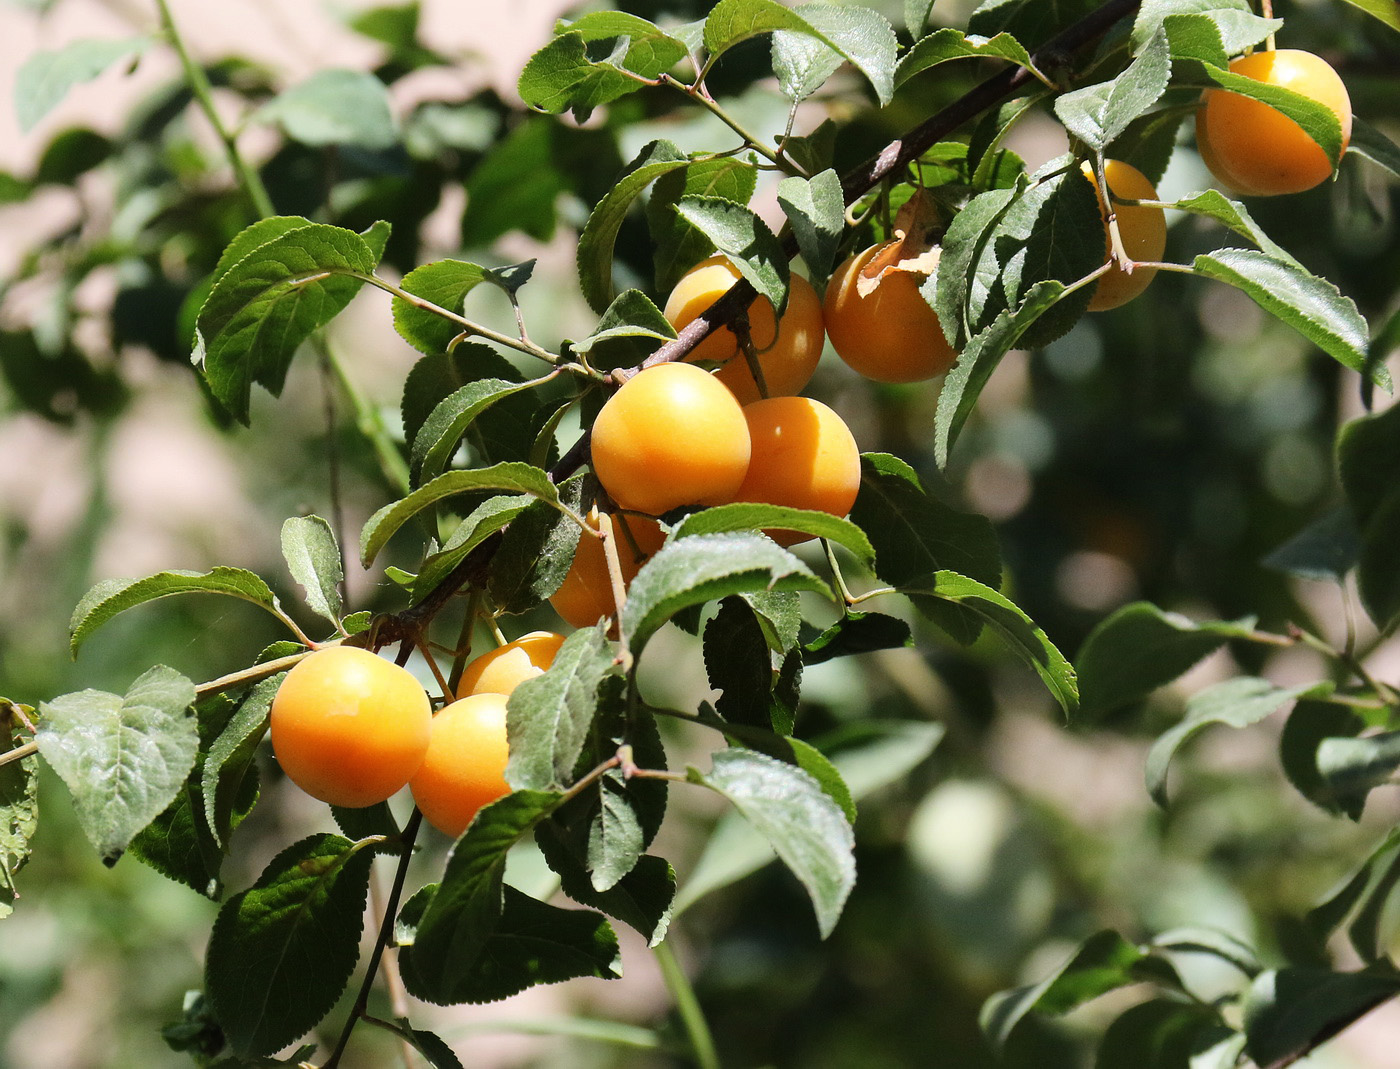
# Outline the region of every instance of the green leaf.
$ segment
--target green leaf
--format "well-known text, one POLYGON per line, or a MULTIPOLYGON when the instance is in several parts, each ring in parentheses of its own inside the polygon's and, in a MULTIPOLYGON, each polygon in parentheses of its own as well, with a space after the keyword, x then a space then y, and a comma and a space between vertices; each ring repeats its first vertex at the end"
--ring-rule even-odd
POLYGON ((123 611, 158 598, 185 593, 220 593, 246 600, 276 614, 278 610, 277 601, 267 584, 254 573, 238 568, 219 566, 206 573, 178 570, 165 571, 139 579, 110 579, 97 584, 87 592, 76 607, 70 620, 70 651, 75 657, 79 648, 92 632, 123 611))
POLYGON ((1308 800, 1329 813, 1343 815, 1358 821, 1364 808, 1368 788, 1357 794, 1338 794, 1319 766, 1319 749, 1329 739, 1354 738, 1367 728, 1367 721, 1352 707, 1325 701, 1302 700, 1297 703, 1286 721, 1279 743, 1280 763, 1289 781, 1308 800))
POLYGON ((14 91, 15 114, 22 133, 29 133, 65 96, 72 87, 93 80, 119 59, 129 56, 139 56, 151 42, 146 38, 116 39, 83 38, 73 41, 58 50, 36 52, 21 66, 15 76, 14 91))
POLYGON ((206 748, 200 779, 204 818, 216 845, 225 849, 235 823, 236 804, 245 781, 256 776, 255 755, 268 727, 271 704, 286 673, 279 673, 254 685, 224 726, 206 748))
POLYGON ((1174 973, 1170 966, 1147 951, 1126 941, 1116 932, 1106 929, 1085 940, 1067 962, 1043 981, 995 994, 982 1006, 980 1021, 983 1032, 996 1050, 1003 1050, 1014 1028, 1031 1012, 1061 1015, 1114 989, 1149 980, 1159 980, 1174 973))
MULTIPOLYGON (((862 724, 865 735, 861 742, 835 751, 831 759, 855 802, 889 783, 900 781, 930 754, 944 734, 942 725, 887 721, 862 724)), ((746 876, 775 860, 777 856, 770 844, 738 813, 724 815, 709 839, 700 860, 693 866, 675 901, 674 917, 703 897, 746 876)))
POLYGON ((387 88, 378 78, 366 72, 344 69, 323 69, 279 94, 259 111, 258 118, 279 124, 291 139, 313 147, 341 145, 373 150, 394 148, 398 141, 398 131, 391 112, 387 88))
POLYGON ((689 515, 676 527, 674 538, 740 531, 771 530, 796 530, 812 536, 826 538, 846 547, 863 563, 873 563, 875 554, 868 538, 854 523, 823 512, 757 503, 742 502, 712 507, 689 515))
POLYGON ((1297 967, 1262 973, 1252 984, 1245 1003, 1246 1054, 1260 1066, 1285 1065, 1381 1003, 1400 993, 1400 977, 1388 972, 1335 973, 1325 969, 1297 967))
POLYGON ((1156 935, 1151 941, 1153 948, 1181 953, 1199 953, 1209 955, 1230 965, 1245 976, 1252 979, 1264 970, 1256 952, 1252 947, 1228 933, 1216 929, 1191 927, 1173 929, 1156 935))
POLYGON ((768 298, 780 316, 786 307, 790 271, 788 259, 776 237, 763 221, 747 207, 720 197, 706 196, 685 196, 675 206, 681 217, 705 235, 719 251, 726 255, 745 279, 751 283, 759 294, 768 298))
MULTIPOLYGON (((579 526, 573 519, 545 501, 535 501, 523 511, 506 530, 501 545, 492 558, 487 594, 500 611, 515 613, 528 611, 555 593, 567 573, 581 533, 579 526)), ((576 476, 559 487, 560 502, 578 514, 582 501, 584 476, 576 476)))
POLYGON ((803 646, 803 660, 808 667, 839 657, 885 649, 908 647, 913 645, 912 635, 908 624, 898 618, 878 613, 849 612, 803 646))
POLYGON ((1384 24, 1395 30, 1400 31, 1400 12, 1390 0, 1346 0, 1346 2, 1364 11, 1384 24))
POLYGON ((853 63, 869 80, 881 105, 888 103, 892 95, 897 42, 889 24, 878 14, 859 7, 827 7, 823 5, 807 5, 797 11, 786 8, 774 0, 719 0, 704 21, 703 44, 713 58, 751 37, 782 30, 793 31, 811 36, 853 63), (809 6, 817 8, 810 21, 803 17, 809 6))
POLYGON ((556 26, 556 33, 570 32, 580 34, 587 42, 624 37, 627 49, 622 53, 621 66, 644 78, 654 78, 664 73, 686 58, 688 53, 686 44, 645 19, 619 11, 601 11, 583 15, 572 22, 559 22, 556 26))
POLYGON ((579 122, 586 121, 594 109, 643 88, 649 80, 624 69, 625 57, 616 51, 603 62, 589 58, 587 42, 581 33, 567 32, 557 37, 530 57, 517 81, 517 90, 527 106, 549 114, 557 114, 570 109, 579 122))
POLYGON ((1068 131, 1098 153, 1126 130, 1130 123, 1151 108, 1166 90, 1171 71, 1171 60, 1165 30, 1154 35, 1134 61, 1115 79, 1056 96, 1054 103, 1055 114, 1068 131))
POLYGON ((1060 282, 1049 280, 1034 284, 1015 308, 1002 311, 990 324, 970 339, 945 377, 939 396, 935 414, 934 455, 939 467, 946 467, 952 446, 971 413, 982 390, 1003 357, 1012 350, 1043 315, 1067 294, 1060 282))
POLYGON ((481 953, 501 916, 506 852, 560 804, 563 796, 547 792, 517 791, 483 808, 457 841, 448 858, 441 882, 425 903, 412 943, 402 950, 404 978, 414 996, 440 1004, 461 1001, 461 989, 473 984, 469 970, 481 953))
POLYGON ((937 65, 957 59, 990 57, 1006 60, 1031 71, 1035 69, 1028 51, 1017 39, 1006 33, 1000 33, 990 38, 966 35, 953 27, 944 27, 918 40, 901 58, 895 74, 895 85, 899 86, 916 75, 937 65))
POLYGON ((1371 963, 1381 959, 1386 952, 1385 941, 1380 939, 1380 924, 1396 884, 1400 881, 1400 832, 1392 830, 1355 873, 1331 892, 1326 899, 1308 913, 1305 919, 1306 926, 1320 947, 1325 945, 1334 931, 1349 920, 1348 936, 1353 948, 1364 962, 1371 963))
POLYGON ((1131 1065, 1138 1069, 1181 1069, 1199 1049, 1202 1035, 1211 1036, 1223 1028, 1219 1014, 1209 1006, 1170 998, 1155 998, 1131 1007, 1118 1016, 1106 1029, 1096 1054, 1095 1069, 1119 1069, 1131 1065))
POLYGON ((813 904, 823 939, 831 934, 855 881, 854 835, 843 811, 807 772, 750 750, 733 748, 715 753, 711 771, 706 774, 689 767, 688 778, 721 794, 768 840, 773 849, 806 888, 813 904))
POLYGON ((671 540, 644 564, 632 582, 621 615, 620 628, 634 655, 639 654, 654 632, 672 616, 684 608, 744 592, 764 590, 810 590, 829 595, 828 587, 800 560, 759 534, 712 534, 671 540))
POLYGON ((340 553, 334 534, 328 522, 319 516, 291 517, 284 522, 281 533, 282 552, 292 576, 304 589, 307 604, 315 612, 336 625, 343 609, 340 593, 340 585, 344 578, 340 553))
POLYGON ((618 295, 606 309, 594 331, 585 339, 570 344, 575 354, 587 354, 587 363, 596 370, 612 370, 617 368, 637 366, 661 344, 676 337, 676 332, 659 308, 641 290, 629 289, 618 295))
POLYGON ((1208 82, 1266 104, 1293 120, 1323 150, 1335 169, 1343 149, 1341 125, 1335 113, 1327 105, 1283 86, 1264 83, 1210 63, 1202 63, 1201 68, 1208 82))
POLYGON ((743 206, 748 203, 756 190, 757 170, 751 163, 731 158, 696 161, 682 170, 669 171, 658 178, 646 206, 646 217, 654 248, 655 286, 659 292, 669 292, 689 269, 712 253, 715 246, 708 236, 684 218, 675 208, 683 198, 694 196, 719 197, 743 206))
POLYGON ((614 668, 612 649, 604 633, 596 627, 576 630, 563 643, 546 673, 519 683, 509 700, 507 722, 510 756, 506 778, 514 789, 552 790, 569 786, 597 709, 597 691, 604 678, 614 668))
POLYGON ((1400 178, 1400 147, 1380 130, 1368 123, 1354 116, 1351 139, 1347 151, 1369 160, 1394 175, 1400 178))
MULTIPOLYGON (((32 753, 17 760, 11 759, 0 765, 0 920, 10 914, 18 894, 14 877, 27 861, 31 851, 31 841, 37 828, 38 814, 38 755, 32 753)), ((0 698, 0 756, 9 756, 21 743, 16 733, 16 724, 11 718, 12 702, 0 698)))
POLYGON ((206 381, 215 397, 241 422, 248 423, 252 383, 261 383, 275 396, 280 395, 293 354, 303 341, 342 311, 364 283, 354 275, 372 274, 380 253, 366 236, 321 223, 292 228, 254 248, 230 267, 215 282, 198 313, 194 359, 203 366, 206 381))
POLYGON ((537 382, 513 382, 491 377, 470 382, 443 399, 431 412, 413 438, 410 459, 411 470, 416 481, 431 480, 441 473, 451 459, 471 424, 480 414, 498 401, 536 386, 537 382))
POLYGON ((1350 570, 1356 566, 1360 548, 1359 532, 1349 511, 1345 508, 1337 508, 1325 513, 1262 559, 1261 563, 1270 568, 1305 579, 1341 584, 1350 570))
POLYGON ((1228 283, 1242 290, 1263 309, 1290 326, 1347 367, 1366 374, 1380 387, 1390 389, 1389 376, 1383 365, 1368 366, 1369 329, 1353 302, 1328 281, 1307 272, 1293 263, 1257 251, 1229 248, 1196 257, 1192 269, 1199 275, 1228 283))
POLYGON ((705 626, 703 634, 703 658, 710 689, 722 691, 715 703, 716 711, 728 722, 769 729, 773 726, 769 715, 775 679, 771 653, 764 631, 751 607, 739 597, 730 596, 723 600, 717 613, 705 626))
POLYGON ((659 140, 648 143, 628 166, 628 170, 592 210, 578 240, 576 256, 580 287, 585 299, 594 310, 603 313, 614 295, 613 266, 615 242, 625 217, 633 202, 647 186, 661 176, 687 167, 689 162, 685 155, 670 141, 659 140))
POLYGON ((423 510, 451 496, 472 491, 499 490, 529 494, 545 502, 552 503, 558 500, 556 489, 542 470, 523 463, 501 463, 488 468, 445 472, 403 499, 380 508, 367 522, 361 533, 361 559, 366 566, 371 564, 388 539, 409 520, 423 510))
POLYGON ((933 584, 912 589, 900 588, 902 592, 914 597, 933 597, 949 601, 972 610, 1002 636, 1013 650, 1034 669, 1071 720, 1079 710, 1079 692, 1075 670, 1045 634, 1023 611, 994 589, 965 576, 949 571, 941 571, 933 575, 933 584))
MULTIPOLYGON (((444 310, 460 315, 465 297, 474 288, 486 280, 486 270, 478 264, 457 260, 445 259, 418 266, 403 278, 399 288, 444 310)), ((453 340, 463 332, 463 326, 437 313, 419 307, 397 295, 392 302, 394 326, 402 338, 420 352, 432 356, 447 353, 453 340)))
MULTIPOLYGON (((877 575, 891 586, 911 589, 930 582, 939 571, 954 571, 994 587, 1001 581, 1001 556, 997 538, 990 521, 981 515, 959 512, 924 490, 917 474, 904 461, 887 454, 862 454, 862 486, 850 519, 871 537, 877 556, 877 575)), ((917 601, 916 606, 958 640, 968 644, 980 634, 981 623, 977 618, 939 602, 917 601)))
POLYGON ((358 958, 372 853, 337 835, 319 834, 300 840, 277 855, 250 889, 233 896, 221 908, 211 933, 206 958, 205 989, 230 1045, 239 1054, 269 1055, 298 1038, 329 1013, 347 984, 358 958))
POLYGON ((485 501, 460 522, 438 552, 429 555, 411 584, 413 600, 418 603, 439 585, 456 566, 489 537, 502 529, 535 502, 535 498, 527 494, 494 496, 485 501))
POLYGON ((1081 691, 1081 716, 1087 721, 1099 720, 1123 707, 1143 700, 1150 692, 1174 680, 1231 638, 1249 638, 1253 633, 1253 621, 1197 623, 1179 614, 1167 613, 1148 602, 1137 602, 1120 608, 1099 623, 1082 644, 1076 662, 1081 691))
POLYGON ((36 735, 40 753, 64 781, 72 794, 80 825, 107 865, 114 864, 137 833, 160 814, 175 798, 195 762, 199 739, 196 721, 188 709, 195 701, 195 687, 187 678, 164 666, 153 667, 136 680, 124 697, 92 690, 64 695, 42 705, 42 723, 36 735))
POLYGON ((918 40, 929 19, 936 0, 904 0, 904 21, 906 29, 911 37, 918 40))
POLYGON ((1321 740, 1316 751, 1316 766, 1329 793, 1336 798, 1364 797, 1369 790, 1390 782, 1400 764, 1400 732, 1389 731, 1358 737, 1331 737, 1321 740))
POLYGON ((847 57, 869 79, 882 106, 892 99, 898 43, 892 28, 882 14, 862 6, 807 3, 800 6, 798 13, 819 36, 782 29, 774 31, 771 44, 773 64, 781 92, 795 102, 805 99, 817 90, 847 57))
POLYGON ((845 229, 843 192, 839 176, 829 168, 814 175, 810 180, 794 176, 783 179, 777 187, 777 197, 791 227, 802 257, 814 278, 821 279, 830 274, 845 229))
MULTIPOLYGON (((1137 13, 1130 35, 1130 43, 1134 54, 1146 45, 1168 19, 1178 19, 1195 14, 1207 14, 1212 25, 1224 25, 1228 18, 1243 15, 1253 15, 1249 0, 1144 0, 1137 13)), ((1250 46, 1246 43, 1228 54, 1234 54, 1250 46)))
POLYGON ((1209 725, 1218 723, 1237 728, 1249 726, 1274 713, 1285 704, 1331 687, 1312 684, 1283 688, 1257 677, 1237 677, 1212 686, 1192 697, 1180 722, 1157 738, 1147 756, 1145 770, 1147 790, 1156 804, 1165 808, 1167 804, 1167 774, 1170 761, 1180 746, 1209 725))
MULTIPOLYGON (((967 345, 969 339, 993 324, 1003 311, 1018 308, 1035 294, 1044 294, 1047 280, 1068 286, 1103 265, 1107 244, 1094 190, 1071 157, 1061 157, 1046 164, 1025 189, 995 191, 978 197, 949 225, 936 278, 923 289, 927 300, 930 296, 945 332, 957 349, 967 345), (979 207, 970 221, 962 219, 974 205, 979 207), (946 284, 953 292, 945 296, 942 290, 946 284), (952 262, 944 269, 951 250, 952 262)), ((1042 315, 1025 332, 1022 347, 1038 347, 1057 338, 1082 315, 1092 293, 1087 286, 1060 300, 1052 315, 1042 315)))
POLYGON ((974 302, 986 302, 991 277, 995 274, 978 270, 996 227, 1022 193, 1023 178, 1016 187, 991 190, 975 195, 951 221, 944 235, 934 286, 934 308, 946 336, 955 349, 962 349, 974 331, 969 324, 969 310, 974 302))
POLYGON ((1296 264, 1292 255, 1276 243, 1259 227, 1243 204, 1229 199, 1217 190, 1208 190, 1188 195, 1171 204, 1174 209, 1211 218, 1255 243, 1263 251, 1275 259, 1296 264))
POLYGON ((566 895, 583 905, 598 909, 634 928, 654 947, 664 938, 668 929, 675 890, 675 872, 663 858, 648 855, 638 858, 632 867, 604 890, 599 890, 588 874, 588 851, 576 829, 565 827, 552 819, 541 824, 537 833, 537 841, 550 868, 560 876, 561 888, 566 895))
POLYGON ((1337 436, 1336 453, 1341 480, 1351 514, 1359 533, 1358 586, 1366 608, 1381 630, 1388 630, 1400 617, 1400 560, 1394 552, 1396 532, 1400 530, 1400 487, 1386 474, 1396 456, 1400 456, 1400 408, 1393 406, 1383 412, 1353 420, 1343 426, 1337 436))

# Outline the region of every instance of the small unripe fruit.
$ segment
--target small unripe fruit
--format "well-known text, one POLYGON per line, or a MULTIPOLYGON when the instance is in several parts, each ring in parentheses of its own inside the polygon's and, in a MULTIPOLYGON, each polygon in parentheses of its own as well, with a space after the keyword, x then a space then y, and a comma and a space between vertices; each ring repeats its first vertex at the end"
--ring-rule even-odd
POLYGON ((273 700, 270 713, 270 735, 275 756, 286 775, 306 793, 336 806, 365 807, 385 800, 402 788, 422 763, 428 743, 432 715, 429 700, 420 682, 408 671, 362 648, 334 645, 312 653, 290 669, 273 700))

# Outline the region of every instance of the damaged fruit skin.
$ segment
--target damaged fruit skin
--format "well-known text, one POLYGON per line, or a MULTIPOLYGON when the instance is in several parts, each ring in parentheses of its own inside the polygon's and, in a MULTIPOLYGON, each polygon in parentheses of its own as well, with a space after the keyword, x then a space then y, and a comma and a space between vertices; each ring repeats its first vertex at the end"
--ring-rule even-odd
POLYGON ((824 318, 828 337, 840 359, 861 375, 881 382, 906 383, 930 378, 949 370, 958 356, 945 339, 938 316, 919 291, 926 274, 880 263, 898 253, 898 242, 869 247, 846 260, 833 274, 824 299, 824 318))

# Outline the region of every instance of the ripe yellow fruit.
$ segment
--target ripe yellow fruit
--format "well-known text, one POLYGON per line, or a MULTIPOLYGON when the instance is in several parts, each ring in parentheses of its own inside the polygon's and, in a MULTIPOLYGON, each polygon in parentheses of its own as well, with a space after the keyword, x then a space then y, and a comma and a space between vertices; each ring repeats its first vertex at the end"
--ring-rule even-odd
POLYGON ((548 669, 564 639, 563 635, 545 631, 535 631, 477 657, 466 666, 458 683, 457 694, 459 698, 482 693, 494 693, 509 696, 520 682, 539 675, 548 669))
MULTIPOLYGON (((751 403, 744 409, 753 444, 753 458, 735 500, 822 511, 844 518, 853 506, 859 489, 861 475, 859 451, 854 438, 842 418, 821 402, 806 397, 777 397, 751 403)), ((781 545, 790 545, 812 537, 792 530, 767 530, 767 534, 781 545)))
MULTIPOLYGON (((1268 196, 1299 192, 1315 187, 1333 175, 1333 167, 1325 152, 1297 123, 1269 105, 1225 89, 1207 89, 1196 117, 1196 138, 1201 157, 1218 180, 1244 195, 1268 196)), ((1324 59, 1303 50, 1286 49, 1258 52, 1232 60, 1229 69, 1239 75, 1292 90, 1321 103, 1333 111, 1341 125, 1343 152, 1349 142, 1353 123, 1348 92, 1333 68, 1324 59)))
POLYGON ((286 775, 306 793, 336 806, 365 807, 385 800, 402 788, 421 765, 428 745, 432 714, 427 694, 412 673, 362 648, 333 646, 313 652, 290 670, 273 699, 270 714, 270 735, 275 756, 286 775))
MULTIPOLYGON (((1166 223, 1163 209, 1154 206, 1114 204, 1118 228, 1126 253, 1135 261, 1159 262, 1164 254, 1166 239, 1166 223)), ((1089 303, 1090 312, 1120 307, 1144 291, 1157 272, 1156 267, 1137 267, 1130 274, 1115 263, 1100 279, 1089 303)), ((1156 200, 1158 194, 1150 181, 1135 167, 1122 161, 1106 160, 1104 168, 1106 182, 1113 197, 1131 200, 1156 200)), ((1099 193, 1091 163, 1087 161, 1082 165, 1083 174, 1099 193)), ((1100 195, 1099 202, 1107 236, 1108 230, 1108 210, 1100 195)))
POLYGON ((431 722, 431 737, 422 764, 409 782, 414 800, 428 822, 450 837, 460 836, 480 808, 510 792, 504 777, 509 755, 506 724, 507 696, 482 692, 459 700, 441 709, 431 722))
POLYGON ((887 270, 879 277, 874 289, 862 295, 859 282, 864 274, 878 275, 882 263, 877 258, 888 246, 872 246, 846 260, 831 277, 824 301, 824 320, 827 333, 838 356, 858 373, 881 382, 900 383, 927 379, 950 369, 957 357, 945 338, 937 315, 920 293, 921 276, 908 271, 887 270))
MULTIPOLYGON (((820 300, 808 281, 797 274, 790 279, 788 306, 775 326, 772 304, 763 296, 755 298, 748 310, 749 330, 769 397, 797 394, 810 379, 820 359, 825 340, 820 300)), ((720 254, 703 261, 684 275, 669 296, 663 314, 678 331, 690 323, 730 289, 741 275, 730 260, 720 254)), ((687 359, 712 361, 722 364, 715 376, 730 388, 742 405, 758 399, 762 396, 746 359, 739 353, 737 336, 726 326, 713 332, 691 352, 687 359)))
POLYGON ((688 363, 666 363, 647 368, 629 379, 604 405, 592 427, 591 456, 594 472, 608 494, 621 508, 656 515, 686 504, 713 505, 732 500, 750 463, 750 440, 742 409, 730 390, 703 369, 688 363))

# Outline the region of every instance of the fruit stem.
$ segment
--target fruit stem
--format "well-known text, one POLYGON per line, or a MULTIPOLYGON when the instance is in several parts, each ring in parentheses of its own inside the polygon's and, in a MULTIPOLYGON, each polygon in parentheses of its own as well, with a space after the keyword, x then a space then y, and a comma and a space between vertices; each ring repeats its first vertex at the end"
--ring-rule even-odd
POLYGON ((746 146, 761 155, 771 163, 790 174, 798 173, 789 162, 742 126, 730 113, 714 100, 703 89, 699 80, 693 85, 689 85, 666 73, 661 79, 662 83, 678 90, 708 110, 735 133, 742 138, 746 146))
POLYGON ((821 542, 837 588, 843 600, 843 612, 854 604, 855 600, 845 581, 834 552, 834 548, 830 539, 822 538, 821 542))
POLYGON ((38 745, 36 741, 31 741, 0 754, 0 767, 12 762, 20 760, 38 751, 38 745))
POLYGON ((455 693, 442 673, 428 644, 420 634, 415 636, 414 642, 430 669, 443 694, 444 703, 450 703, 453 699, 455 693))
POLYGON ((693 988, 666 939, 652 948, 665 982, 673 998, 687 1035, 695 1061, 699 1069, 721 1069, 711 1032, 693 988))
POLYGON ((322 1069, 337 1069, 356 1023, 367 1011, 369 994, 379 969, 379 964, 387 946, 413 854, 413 848, 422 820, 422 813, 415 807, 401 834, 402 850, 376 940, 357 998, 335 1047, 322 1069))
POLYGON ((203 68, 194 62, 176 26, 167 0, 156 0, 162 29, 177 54, 191 91, 214 131, 222 143, 230 164, 259 217, 267 218, 276 214, 271 199, 258 173, 246 163, 238 149, 235 136, 222 121, 214 104, 211 85, 203 68))
MULTIPOLYGON (((252 666, 199 685, 196 689, 196 697, 204 697, 246 683, 257 682, 290 668, 314 651, 308 650, 252 666)), ((337 643, 322 643, 321 648, 337 643)))
POLYGON ((590 532, 600 539, 606 563, 614 606, 615 619, 620 622, 623 607, 626 597, 625 583, 617 548, 615 529, 610 514, 603 512, 598 512, 598 531, 590 532))
POLYGON ((563 358, 526 339, 513 337, 486 327, 405 290, 372 273, 347 272, 337 272, 370 284, 404 301, 414 307, 439 316, 463 328, 463 335, 470 337, 475 336, 535 357, 553 365, 559 365, 563 358))

